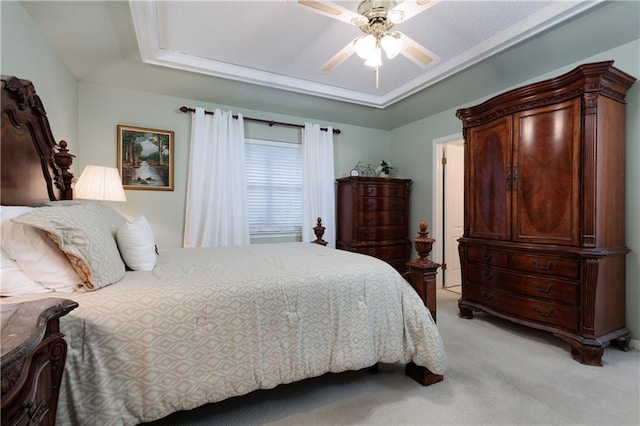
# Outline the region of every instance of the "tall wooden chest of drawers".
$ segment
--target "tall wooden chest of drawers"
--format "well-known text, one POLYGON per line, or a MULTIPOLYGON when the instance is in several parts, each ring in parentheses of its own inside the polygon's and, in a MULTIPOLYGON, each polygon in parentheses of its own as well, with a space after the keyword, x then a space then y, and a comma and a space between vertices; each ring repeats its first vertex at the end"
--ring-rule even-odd
POLYGON ((410 260, 411 244, 409 237, 409 207, 410 193, 412 181, 408 179, 401 179, 381 177, 346 177, 337 180, 337 248, 369 255, 379 258, 389 263, 402 273, 407 270, 406 263, 410 260))
POLYGON ((465 142, 465 206, 464 233, 459 246, 462 269, 462 296, 459 301, 460 317, 473 318, 473 311, 482 311, 528 326, 550 332, 571 344, 573 358, 584 364, 600 365, 604 347, 613 342, 623 347, 629 344, 630 332, 625 327, 625 256, 629 250, 625 246, 625 94, 636 79, 612 66, 612 61, 582 65, 562 76, 509 91, 474 107, 458 110, 457 115, 463 122, 465 142))

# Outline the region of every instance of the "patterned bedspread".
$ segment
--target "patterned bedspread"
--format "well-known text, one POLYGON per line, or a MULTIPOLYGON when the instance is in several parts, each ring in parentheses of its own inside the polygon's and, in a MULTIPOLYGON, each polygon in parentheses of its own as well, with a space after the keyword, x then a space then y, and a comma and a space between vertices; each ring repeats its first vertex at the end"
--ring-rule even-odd
MULTIPOLYGON (((122 281, 94 292, 61 295, 79 302, 79 307, 61 319, 61 327, 68 343, 68 354, 58 408, 57 424, 100 425, 131 425, 160 418, 178 410, 187 410, 211 402, 332 372, 360 369, 377 363, 414 362, 438 374, 443 374, 447 364, 440 335, 429 313, 418 296, 392 267, 374 258, 306 243, 292 243, 225 248, 161 250, 156 268, 151 272, 128 272, 122 281)), ((46 294, 4 299, 3 304, 50 296, 46 294)))

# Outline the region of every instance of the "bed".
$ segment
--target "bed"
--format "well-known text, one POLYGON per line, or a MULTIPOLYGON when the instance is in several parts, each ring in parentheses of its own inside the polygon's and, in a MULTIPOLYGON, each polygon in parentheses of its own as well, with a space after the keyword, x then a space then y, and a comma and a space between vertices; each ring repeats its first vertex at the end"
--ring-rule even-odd
POLYGON ((73 158, 64 142, 55 143, 42 104, 30 81, 2 76, 2 211, 15 213, 9 223, 38 234, 64 256, 77 274, 72 288, 57 288, 56 292, 30 292, 2 298, 2 306, 58 297, 76 302, 78 306, 60 319, 60 329, 67 343, 67 357, 61 384, 56 418, 58 424, 136 424, 157 419, 179 410, 188 410, 204 404, 325 374, 372 367, 380 363, 407 363, 420 371, 423 385, 440 380, 446 368, 446 355, 435 322, 425 302, 395 269, 375 258, 306 242, 221 248, 160 249, 150 270, 126 270, 118 280, 119 271, 103 271, 104 265, 123 260, 111 260, 112 238, 118 250, 118 231, 133 224, 110 208, 99 204, 72 200, 70 165, 73 158), (68 228, 82 228, 85 222, 94 227, 107 227, 80 244, 68 236, 68 228), (102 257, 100 262, 91 261, 92 256, 102 257))

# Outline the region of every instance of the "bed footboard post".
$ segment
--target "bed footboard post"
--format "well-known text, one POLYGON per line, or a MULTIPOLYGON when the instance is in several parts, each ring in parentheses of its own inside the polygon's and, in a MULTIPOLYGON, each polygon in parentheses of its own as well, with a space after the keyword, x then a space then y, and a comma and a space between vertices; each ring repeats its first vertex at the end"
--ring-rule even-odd
MULTIPOLYGON (((419 236, 413 239, 413 242, 419 257, 414 261, 408 262, 407 266, 409 270, 407 279, 423 301, 425 305, 429 310, 434 321, 436 320, 436 313, 437 309, 436 300, 436 276, 437 270, 441 265, 428 259, 429 254, 435 241, 434 239, 429 237, 427 230, 427 225, 424 221, 419 224, 419 236)), ((405 370, 406 374, 424 386, 439 382, 443 380, 443 375, 434 374, 426 368, 411 362, 406 365, 405 370)))
POLYGON ((436 276, 437 270, 441 265, 430 260, 428 256, 436 239, 430 238, 427 229, 427 225, 424 221, 420 223, 419 236, 413 239, 413 242, 419 257, 415 260, 407 263, 409 269, 408 280, 424 302, 425 306, 429 309, 435 322, 437 309, 436 302, 436 276))
POLYGON ((408 278, 410 283, 423 301, 425 305, 429 310, 435 322, 437 318, 436 293, 436 270, 441 265, 433 262, 423 263, 416 261, 406 263, 409 269, 409 274, 408 278))
POLYGON ((325 246, 329 243, 322 238, 326 227, 322 226, 322 221, 321 217, 318 217, 316 226, 313 228, 316 238, 317 239, 313 241, 313 243, 325 246))

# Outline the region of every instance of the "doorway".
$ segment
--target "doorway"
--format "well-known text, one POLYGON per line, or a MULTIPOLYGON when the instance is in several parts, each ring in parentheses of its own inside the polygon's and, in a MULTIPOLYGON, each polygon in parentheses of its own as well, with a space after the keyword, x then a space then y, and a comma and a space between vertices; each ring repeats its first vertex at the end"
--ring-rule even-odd
POLYGON ((461 289, 461 271, 457 240, 463 235, 464 215, 464 141, 461 133, 437 139, 433 143, 434 155, 434 175, 433 179, 434 185, 433 216, 434 222, 430 228, 433 236, 436 240, 433 251, 433 260, 442 265, 440 272, 436 276, 436 282, 438 286, 459 293, 461 289))

